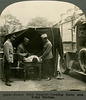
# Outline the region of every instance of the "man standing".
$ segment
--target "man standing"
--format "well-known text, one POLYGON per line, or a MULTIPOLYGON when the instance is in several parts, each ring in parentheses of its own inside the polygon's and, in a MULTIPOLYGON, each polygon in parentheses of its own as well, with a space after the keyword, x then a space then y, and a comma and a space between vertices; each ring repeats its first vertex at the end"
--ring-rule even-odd
POLYGON ((7 39, 7 40, 4 44, 4 61, 5 59, 4 65, 5 79, 5 85, 10 86, 11 86, 10 82, 12 82, 10 79, 10 78, 11 68, 10 70, 11 65, 13 62, 14 57, 13 59, 14 54, 13 50, 13 46, 12 42, 14 41, 16 36, 14 35, 16 34, 10 34, 9 39, 7 39))
POLYGON ((44 45, 43 49, 43 53, 41 57, 39 58, 41 58, 43 62, 43 67, 42 65, 43 69, 43 75, 45 75, 46 79, 47 80, 51 80, 51 76, 52 72, 51 73, 52 69, 52 60, 53 56, 52 51, 52 44, 48 39, 47 34, 42 34, 41 37, 43 41, 44 45))

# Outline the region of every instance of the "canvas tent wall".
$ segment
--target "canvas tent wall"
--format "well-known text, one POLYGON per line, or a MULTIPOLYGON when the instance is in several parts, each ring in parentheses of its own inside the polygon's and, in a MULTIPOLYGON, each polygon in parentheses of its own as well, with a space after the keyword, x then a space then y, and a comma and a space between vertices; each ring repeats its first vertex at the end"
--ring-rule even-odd
POLYGON ((62 42, 60 34, 60 32, 59 28, 29 28, 27 29, 13 33, 14 35, 15 33, 17 37, 14 43, 14 46, 17 48, 20 43, 22 42, 24 37, 28 37, 30 40, 29 44, 28 45, 27 50, 32 53, 39 56, 44 52, 42 52, 43 48, 43 44, 44 46, 42 39, 41 38, 41 34, 42 34, 46 33, 48 36, 48 38, 51 42, 53 46, 53 67, 52 72, 54 72, 56 66, 55 66, 57 62, 56 56, 57 56, 56 52, 56 48, 61 57, 63 56, 63 49, 62 42))

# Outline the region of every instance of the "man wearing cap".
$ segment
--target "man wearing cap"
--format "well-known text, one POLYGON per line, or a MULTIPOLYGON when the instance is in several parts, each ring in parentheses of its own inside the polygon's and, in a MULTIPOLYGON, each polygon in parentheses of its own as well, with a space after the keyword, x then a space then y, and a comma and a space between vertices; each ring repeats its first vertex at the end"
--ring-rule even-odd
POLYGON ((31 55, 30 54, 26 49, 26 48, 28 45, 29 39, 26 37, 25 36, 23 42, 19 45, 17 49, 17 53, 19 57, 19 59, 18 59, 20 62, 23 61, 24 57, 31 55))
POLYGON ((46 79, 46 80, 50 80, 51 78, 52 62, 53 55, 52 52, 52 44, 48 39, 47 34, 42 34, 41 37, 43 41, 44 45, 43 49, 43 53, 41 57, 40 57, 43 61, 43 67, 42 65, 43 69, 43 75, 45 75, 46 79))
POLYGON ((13 55, 14 57, 13 47, 13 43, 12 43, 15 39, 15 34, 10 34, 9 36, 9 40, 8 38, 4 44, 4 62, 5 60, 4 65, 5 79, 5 85, 10 86, 11 86, 10 82, 13 82, 10 80, 10 76, 11 70, 10 69, 11 65, 14 61, 12 60, 14 60, 13 55))

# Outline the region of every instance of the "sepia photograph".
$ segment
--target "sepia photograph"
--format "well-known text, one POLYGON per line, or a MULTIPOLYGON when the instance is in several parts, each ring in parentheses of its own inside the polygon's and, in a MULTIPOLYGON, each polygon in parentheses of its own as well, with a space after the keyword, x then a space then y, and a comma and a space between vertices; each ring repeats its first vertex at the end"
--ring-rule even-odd
POLYGON ((18 2, 12 3, 7 6, 1 11, 0 12, 0 91, 86 91, 86 17, 84 12, 77 6, 73 4, 68 2, 58 1, 20 1, 18 2))

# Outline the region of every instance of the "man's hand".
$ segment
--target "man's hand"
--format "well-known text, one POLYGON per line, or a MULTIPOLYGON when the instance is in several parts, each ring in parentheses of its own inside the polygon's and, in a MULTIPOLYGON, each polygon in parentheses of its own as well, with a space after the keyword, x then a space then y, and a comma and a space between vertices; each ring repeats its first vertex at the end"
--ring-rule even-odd
POLYGON ((41 57, 40 55, 39 60, 42 61, 42 56, 41 57))
POLYGON ((29 53, 28 52, 28 56, 31 56, 33 54, 29 53))
POLYGON ((8 61, 8 63, 13 63, 12 59, 9 58, 8 61))
POLYGON ((26 55, 27 57, 27 53, 23 53, 24 58, 26 55))
POLYGON ((42 59, 42 56, 40 56, 39 59, 42 59))

